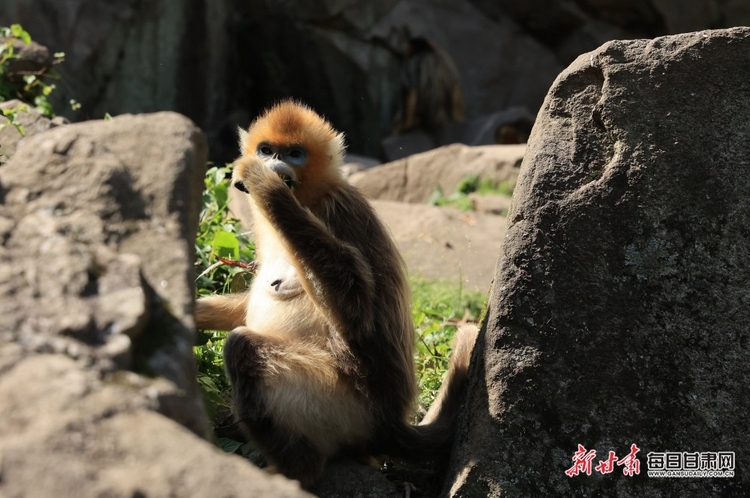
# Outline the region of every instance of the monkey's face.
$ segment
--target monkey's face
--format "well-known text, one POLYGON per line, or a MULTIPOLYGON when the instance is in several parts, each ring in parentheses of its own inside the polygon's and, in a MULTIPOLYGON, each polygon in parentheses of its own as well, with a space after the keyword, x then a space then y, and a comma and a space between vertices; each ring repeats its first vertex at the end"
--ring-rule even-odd
POLYGON ((329 123, 309 108, 295 101, 284 101, 273 107, 253 122, 247 131, 240 130, 239 134, 242 157, 246 159, 258 159, 269 169, 279 176, 286 185, 292 190, 295 197, 302 205, 313 206, 323 198, 341 179, 338 167, 341 163, 344 149, 343 136, 334 130, 329 123))
POLYGON ((256 154, 265 164, 270 169, 279 176, 288 187, 293 190, 300 185, 301 169, 305 167, 308 156, 306 148, 303 145, 294 143, 290 144, 277 144, 265 141, 257 145, 256 154))

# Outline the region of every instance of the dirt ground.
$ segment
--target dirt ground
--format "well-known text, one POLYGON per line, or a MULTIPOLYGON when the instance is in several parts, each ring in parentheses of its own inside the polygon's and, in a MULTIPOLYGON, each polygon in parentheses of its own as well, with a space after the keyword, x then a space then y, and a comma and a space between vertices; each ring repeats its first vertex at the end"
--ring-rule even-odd
POLYGON ((507 226, 507 220, 504 216, 474 212, 463 212, 451 207, 439 207, 423 204, 411 204, 392 201, 375 200, 371 202, 380 217, 389 228, 406 262, 410 274, 430 279, 461 282, 466 289, 487 292, 493 279, 495 267, 507 226))

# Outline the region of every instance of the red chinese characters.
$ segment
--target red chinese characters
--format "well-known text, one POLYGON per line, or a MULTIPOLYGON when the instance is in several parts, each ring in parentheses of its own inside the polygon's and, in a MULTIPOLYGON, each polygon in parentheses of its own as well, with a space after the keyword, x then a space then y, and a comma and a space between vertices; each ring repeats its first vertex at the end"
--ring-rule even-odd
MULTIPOLYGON (((607 460, 600 460, 593 470, 602 474, 608 474, 613 472, 616 466, 623 466, 623 475, 627 476, 631 476, 640 474, 640 462, 636 455, 640 450, 635 443, 630 446, 630 452, 627 456, 618 459, 614 451, 609 451, 607 460)), ((584 473, 591 476, 592 468, 592 462, 596 455, 596 450, 587 450, 584 446, 579 444, 578 449, 574 454, 572 459, 574 463, 572 467, 566 470, 564 473, 570 477, 584 473)))

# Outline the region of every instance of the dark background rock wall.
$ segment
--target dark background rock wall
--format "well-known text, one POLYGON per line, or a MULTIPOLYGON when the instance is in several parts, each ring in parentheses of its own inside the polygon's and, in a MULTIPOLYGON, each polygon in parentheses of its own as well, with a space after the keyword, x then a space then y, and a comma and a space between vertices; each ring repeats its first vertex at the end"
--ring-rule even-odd
POLYGON ((536 114, 554 77, 578 55, 614 38, 651 37, 667 33, 750 24, 750 5, 744 0, 569 0, 494 1, 486 0, 387 0, 372 2, 365 0, 312 1, 298 0, 108 0, 5 0, 0 3, 0 25, 21 22, 39 42, 68 55, 54 99, 58 111, 75 120, 121 114, 167 110, 179 111, 194 120, 208 135, 212 160, 231 160, 236 152, 236 125, 246 125, 263 108, 281 97, 294 96, 307 102, 347 133, 351 152, 379 157, 382 138, 390 133, 397 104, 399 62, 407 36, 427 36, 451 54, 463 79, 468 119, 519 105, 536 114), (83 105, 79 112, 71 111, 68 101, 73 97, 83 105))

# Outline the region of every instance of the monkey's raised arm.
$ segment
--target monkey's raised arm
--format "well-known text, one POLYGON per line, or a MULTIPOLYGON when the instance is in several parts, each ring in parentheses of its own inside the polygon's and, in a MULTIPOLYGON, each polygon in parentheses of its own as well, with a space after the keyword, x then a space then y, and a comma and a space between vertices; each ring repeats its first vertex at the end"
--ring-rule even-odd
POLYGON ((282 180, 259 160, 253 157, 246 157, 236 163, 232 182, 238 188, 250 194, 261 215, 269 221, 292 255, 303 286, 312 298, 338 321, 337 328, 344 334, 351 330, 370 331, 374 321, 372 301, 374 282, 371 268, 357 247, 335 238, 328 228, 306 208, 302 207, 282 180))

